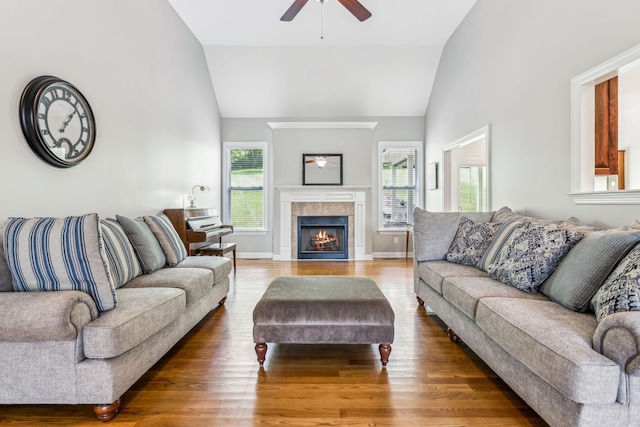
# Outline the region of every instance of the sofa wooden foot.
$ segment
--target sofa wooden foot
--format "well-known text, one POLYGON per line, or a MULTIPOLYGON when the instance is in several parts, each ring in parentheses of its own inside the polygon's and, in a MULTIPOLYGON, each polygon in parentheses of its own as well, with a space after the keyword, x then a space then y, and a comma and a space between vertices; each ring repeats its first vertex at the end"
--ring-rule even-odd
POLYGON ((112 420, 117 415, 121 403, 120 398, 114 402, 110 404, 102 405, 94 405, 94 412, 101 421, 106 422, 112 420))
POLYGON ((452 342, 457 344, 458 343, 460 342, 460 338, 459 337, 452 329, 448 328, 447 329, 447 333, 449 338, 452 342))
POLYGON ((219 301, 219 306, 220 306, 224 305, 227 299, 226 295, 222 300, 219 301))
POLYGON ((266 343, 256 343, 255 347, 255 351, 257 356, 257 359, 260 365, 261 367, 265 361, 267 349, 268 347, 266 343))
POLYGON ((390 344, 388 343, 381 343, 379 346, 379 350, 381 358, 381 362, 383 366, 387 365, 392 348, 390 344))
POLYGON ((425 304, 424 299, 423 301, 420 297, 416 296, 417 302, 418 300, 419 305, 423 306, 425 304))

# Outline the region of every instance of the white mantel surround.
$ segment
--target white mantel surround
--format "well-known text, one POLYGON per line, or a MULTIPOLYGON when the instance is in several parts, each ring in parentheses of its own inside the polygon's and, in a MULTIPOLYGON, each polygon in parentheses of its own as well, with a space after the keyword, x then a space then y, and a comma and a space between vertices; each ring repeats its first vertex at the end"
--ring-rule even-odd
POLYGON ((288 261, 293 259, 291 243, 292 217, 292 203, 299 202, 314 202, 325 203, 329 202, 354 203, 354 260, 366 260, 365 249, 365 239, 366 191, 369 187, 344 187, 294 186, 280 186, 276 188, 280 193, 280 250, 279 255, 274 255, 274 260, 288 261))

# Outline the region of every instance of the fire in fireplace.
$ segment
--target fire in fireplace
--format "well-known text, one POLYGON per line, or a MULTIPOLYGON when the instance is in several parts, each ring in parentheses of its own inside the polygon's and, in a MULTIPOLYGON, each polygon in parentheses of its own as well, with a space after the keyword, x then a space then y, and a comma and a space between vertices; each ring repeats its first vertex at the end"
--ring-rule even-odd
POLYGON ((300 216, 298 219, 298 259, 348 259, 348 217, 344 216, 300 216))

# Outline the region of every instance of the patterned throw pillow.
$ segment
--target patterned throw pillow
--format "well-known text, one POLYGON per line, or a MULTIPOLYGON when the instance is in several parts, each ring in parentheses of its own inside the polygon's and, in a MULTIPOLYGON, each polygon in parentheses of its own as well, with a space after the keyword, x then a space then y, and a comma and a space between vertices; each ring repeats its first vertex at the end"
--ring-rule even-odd
POLYGON ((447 261, 475 267, 478 263, 493 239, 502 224, 496 223, 476 222, 466 217, 462 217, 455 238, 451 245, 447 254, 447 261))
POLYGON ((499 229, 481 257, 477 265, 481 270, 487 271, 490 264, 493 263, 504 244, 509 238, 513 231, 523 223, 513 220, 507 220, 506 222, 502 223, 499 229))
POLYGON ((596 315, 597 321, 600 322, 607 316, 616 312, 633 311, 640 311, 640 245, 636 245, 618 265, 597 292, 591 302, 591 306, 596 315))
POLYGON ((117 304, 113 281, 106 266, 106 257, 99 227, 99 219, 95 213, 82 216, 59 218, 9 218, 5 225, 4 248, 15 291, 47 291, 76 290, 88 293, 94 300, 99 311, 105 311, 114 308, 117 304))
POLYGON ((114 279, 115 288, 119 288, 134 278, 142 274, 142 270, 133 247, 121 225, 114 219, 110 218, 105 220, 100 220, 100 225, 107 257, 108 264, 114 279))
POLYGON ((169 266, 174 266, 183 260, 184 260, 187 255, 186 249, 177 232, 167 216, 163 214, 156 216, 144 216, 144 220, 152 231, 157 239, 166 257, 169 266))
POLYGON ((535 224, 527 222, 515 228, 500 250, 494 262, 489 265, 487 270, 489 274, 504 283, 529 293, 535 293, 544 280, 549 276, 568 251, 583 237, 582 233, 563 229, 556 225, 549 225, 535 224))

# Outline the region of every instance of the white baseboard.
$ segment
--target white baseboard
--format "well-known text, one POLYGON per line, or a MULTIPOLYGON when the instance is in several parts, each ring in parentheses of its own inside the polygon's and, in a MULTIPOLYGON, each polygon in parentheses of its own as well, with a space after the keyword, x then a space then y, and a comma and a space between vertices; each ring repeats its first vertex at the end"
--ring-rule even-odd
POLYGON ((248 252, 237 252, 236 257, 239 259, 273 259, 273 253, 269 252, 250 253, 248 252))
MULTIPOLYGON (((401 258, 405 259, 405 252, 374 252, 373 254, 373 258, 401 258)), ((413 258, 413 254, 411 251, 408 255, 408 258, 411 259, 413 258)))

